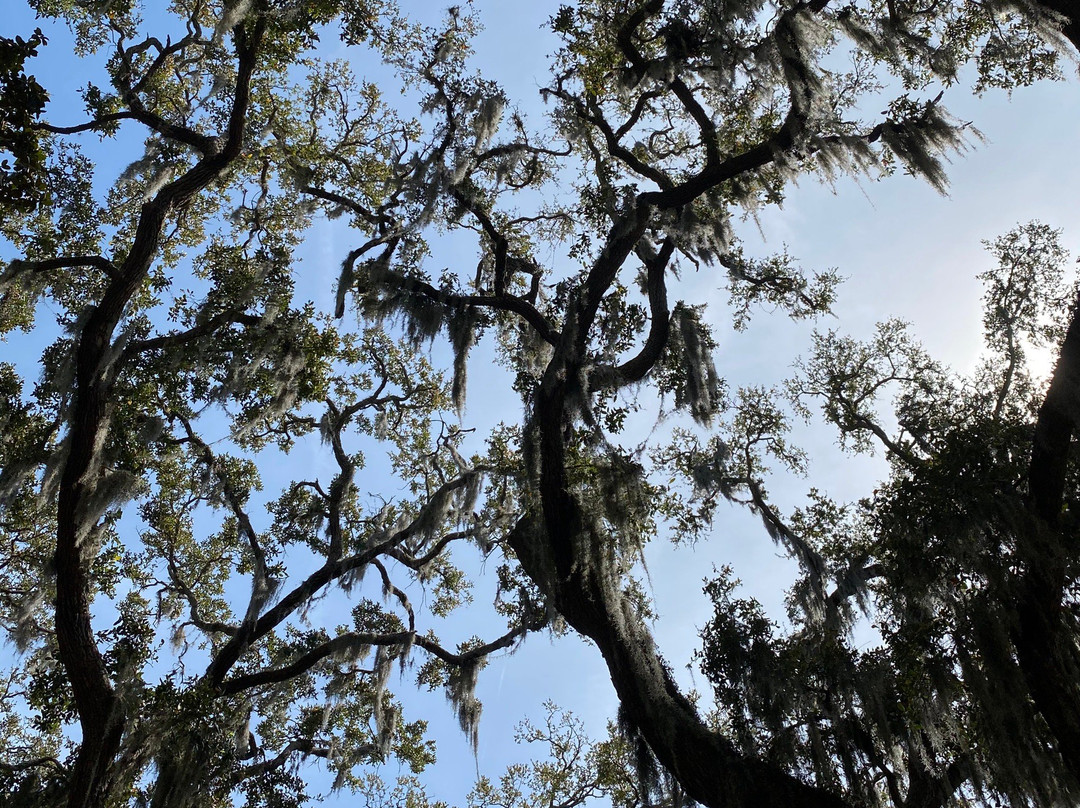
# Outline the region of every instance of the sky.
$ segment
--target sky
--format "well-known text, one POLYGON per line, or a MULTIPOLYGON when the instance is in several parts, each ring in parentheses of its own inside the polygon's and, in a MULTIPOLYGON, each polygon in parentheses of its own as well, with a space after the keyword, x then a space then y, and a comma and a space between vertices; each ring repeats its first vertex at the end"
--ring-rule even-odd
MULTIPOLYGON (((1074 156, 1080 126, 1080 91, 1075 64, 1064 64, 1069 81, 973 97, 962 83, 946 92, 944 102, 957 118, 972 122, 986 138, 951 160, 949 194, 941 196, 924 182, 902 175, 876 180, 840 180, 831 189, 810 176, 789 191, 783 207, 761 210, 757 219, 737 223, 737 233, 757 255, 787 249, 809 268, 836 268, 845 279, 832 317, 815 324, 792 324, 780 314, 760 313, 744 334, 717 323, 717 366, 731 385, 781 382, 816 326, 866 337, 876 322, 895 316, 910 321, 929 353, 960 371, 972 369, 980 348, 980 290, 975 276, 992 264, 980 242, 1003 234, 1016 224, 1036 219, 1064 230, 1063 243, 1080 255, 1080 166, 1074 156)), ((616 699, 597 650, 577 638, 536 635, 511 654, 495 655, 482 673, 477 693, 485 705, 476 759, 441 694, 414 694, 408 681, 392 685, 411 715, 429 718, 440 756, 424 776, 430 795, 461 804, 477 771, 497 777, 507 763, 528 759, 534 751, 512 745, 513 726, 524 717, 540 718, 547 699, 575 712, 597 737, 615 714, 616 699)), ((705 687, 685 666, 698 643, 697 632, 709 615, 700 584, 713 565, 732 563, 746 588, 779 615, 783 587, 792 581, 792 568, 753 517, 732 507, 722 514, 709 538, 692 547, 675 548, 657 541, 646 550, 648 581, 660 616, 654 628, 661 649, 684 687, 705 687)), ((501 83, 511 99, 528 110, 539 110, 538 90, 547 79, 547 58, 557 44, 543 25, 551 11, 538 3, 479 0, 474 4, 486 27, 475 42, 477 67, 501 83)), ((793 507, 812 484, 844 500, 865 495, 885 472, 883 459, 841 455, 829 430, 801 427, 796 435, 813 459, 808 479, 769 480, 770 493, 785 507, 793 507)), ((505 380, 482 345, 468 368, 471 388, 485 392, 469 400, 464 422, 480 430, 499 419, 517 420, 521 404, 505 391, 505 380)), ((352 246, 338 229, 316 228, 303 253, 306 283, 329 301, 344 252, 352 246)), ((722 272, 705 270, 684 277, 678 294, 693 302, 712 302, 721 313, 726 296, 722 272)), ((42 83, 85 84, 85 74, 72 75, 62 36, 56 36, 41 64, 42 83)), ((36 24, 21 3, 13 3, 0 26, 3 35, 28 34, 36 24)), ((449 632, 483 633, 487 603, 478 599, 478 608, 449 621, 449 632)), ((438 16, 446 4, 422 0, 411 5, 420 13, 438 16)), ((51 121, 79 120, 80 108, 65 115, 50 108, 51 121)), ((122 168, 130 153, 104 154, 122 168)), ((345 794, 327 805, 351 805, 345 794)), ((382 773, 389 780, 398 773, 390 765, 382 773)))

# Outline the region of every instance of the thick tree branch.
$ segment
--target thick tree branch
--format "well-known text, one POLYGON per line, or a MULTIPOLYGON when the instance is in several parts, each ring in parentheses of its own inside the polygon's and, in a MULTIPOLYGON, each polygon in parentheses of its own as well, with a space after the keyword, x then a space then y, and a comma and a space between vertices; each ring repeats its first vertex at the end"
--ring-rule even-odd
POLYGON ((530 324, 544 341, 554 346, 558 341, 559 333, 543 314, 525 299, 510 295, 459 294, 446 292, 438 289, 426 282, 409 278, 403 286, 434 301, 446 306, 477 307, 506 311, 518 314, 530 324))
POLYGON ((404 646, 411 643, 450 665, 459 666, 468 664, 510 646, 526 633, 543 628, 547 617, 512 629, 496 639, 461 653, 450 652, 434 641, 409 630, 387 634, 376 634, 352 632, 340 635, 304 654, 286 666, 236 677, 222 683, 220 692, 224 695, 234 695, 255 687, 287 681, 306 672, 323 660, 336 654, 349 652, 360 646, 404 646))
MULTIPOLYGON (((240 767, 236 772, 232 781, 237 784, 247 780, 261 776, 280 768, 286 764, 293 755, 299 754, 305 757, 329 758, 333 751, 325 746, 319 745, 310 739, 293 739, 274 757, 249 765, 240 767)), ((356 755, 370 755, 374 758, 378 754, 378 749, 371 745, 367 744, 350 751, 356 755)))
POLYGON ((488 213, 471 197, 467 195, 456 185, 450 188, 450 195, 465 209, 469 211, 480 224, 484 232, 491 241, 493 250, 494 290, 495 296, 499 297, 506 296, 508 239, 497 228, 488 213))
POLYGON ((40 757, 16 764, 0 761, 0 770, 11 772, 18 772, 28 770, 26 769, 49 767, 60 773, 66 773, 68 769, 56 759, 50 756, 40 757))
POLYGON ((341 194, 313 186, 305 185, 299 190, 318 199, 336 204, 352 212, 373 226, 384 226, 391 223, 391 219, 384 214, 374 212, 352 199, 341 194))
POLYGON ((65 269, 79 267, 89 267, 100 270, 111 279, 115 280, 119 278, 119 272, 116 266, 109 260, 101 256, 91 255, 84 256, 63 256, 50 259, 38 260, 17 260, 10 262, 10 271, 16 271, 28 270, 34 272, 46 272, 58 269, 65 269))
POLYGON ((124 349, 123 358, 125 362, 139 355, 154 351, 162 351, 167 352, 181 346, 212 335, 222 327, 235 324, 251 327, 257 326, 262 320, 259 316, 236 310, 231 310, 220 313, 185 331, 179 331, 143 340, 131 341, 124 349))
POLYGON ((131 110, 104 115, 89 121, 79 124, 67 126, 61 126, 43 122, 36 123, 34 128, 56 134, 70 135, 90 131, 95 131, 107 128, 112 124, 125 120, 138 120, 138 116, 131 110))
MULTIPOLYGON (((845 802, 829 792, 805 784, 780 769, 755 758, 740 755, 727 739, 707 728, 664 667, 650 635, 606 579, 612 573, 594 568, 597 558, 591 558, 588 566, 578 565, 566 576, 552 577, 553 563, 545 546, 555 544, 543 533, 554 528, 580 532, 581 516, 570 509, 554 526, 545 513, 546 524, 537 524, 533 516, 525 516, 508 538, 528 574, 552 597, 555 607, 573 628, 594 641, 605 658, 625 716, 641 733, 660 762, 677 778, 691 798, 711 808, 732 808, 736 806, 782 805, 791 808, 848 808, 845 802)), ((545 487, 540 493, 547 498, 553 493, 545 487)))
POLYGON ((423 556, 417 557, 396 547, 388 548, 384 554, 414 571, 419 572, 440 555, 451 542, 463 539, 476 537, 477 533, 475 529, 448 532, 439 538, 423 556))
MULTIPOLYGON (((123 101, 128 105, 129 109, 125 116, 136 120, 166 138, 189 146, 205 157, 210 155, 218 146, 217 139, 203 134, 193 129, 166 120, 161 116, 147 109, 139 95, 155 75, 167 65, 169 60, 197 41, 197 37, 191 33, 176 42, 163 46, 153 37, 137 45, 125 49, 122 36, 117 43, 117 57, 125 69, 116 77, 121 87, 123 101), (146 50, 152 45, 156 46, 158 54, 139 80, 132 84, 134 67, 131 56, 146 50)), ((239 38, 244 33, 238 28, 233 34, 239 38)))
POLYGON ((1078 51, 1080 51, 1080 12, 1072 0, 1033 0, 1030 5, 1036 9, 1041 8, 1046 9, 1056 15, 1061 22, 1061 32, 1078 51))
POLYGON ((597 368, 589 379, 594 393, 611 387, 631 384, 644 378, 660 359, 667 346, 670 329, 670 313, 668 305, 666 287, 666 271, 675 248, 674 239, 668 237, 658 253, 642 256, 646 267, 646 284, 651 318, 649 334, 639 353, 615 368, 603 367, 597 368))

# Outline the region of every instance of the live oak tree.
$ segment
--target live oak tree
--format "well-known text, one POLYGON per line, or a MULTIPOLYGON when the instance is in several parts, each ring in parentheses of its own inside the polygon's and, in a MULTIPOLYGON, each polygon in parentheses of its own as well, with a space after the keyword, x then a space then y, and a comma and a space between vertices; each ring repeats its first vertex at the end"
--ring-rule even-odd
MULTIPOLYGON (((959 696, 935 681, 920 690, 975 737, 938 771, 948 749, 912 713, 875 725, 854 683, 868 665, 829 657, 844 650, 846 597, 865 588, 903 544, 903 494, 882 497, 873 545, 851 539, 830 556, 815 537, 842 517, 825 503, 792 526, 769 502, 763 482, 766 455, 797 468, 802 458, 782 437, 783 411, 768 391, 727 391, 712 361, 712 325, 704 309, 671 298, 680 268, 726 269, 740 326, 760 301, 805 318, 829 310, 836 276, 805 276, 788 256, 748 257, 731 233, 731 217, 782 200, 786 182, 799 175, 908 170, 943 188, 942 156, 964 145, 965 127, 950 119, 925 82, 953 76, 950 65, 981 55, 987 84, 1033 80, 1054 69, 1029 21, 962 5, 963 47, 948 61, 935 39, 951 16, 908 13, 902 4, 620 2, 591 0, 553 11, 551 26, 562 37, 540 124, 466 62, 476 19, 455 6, 437 28, 423 28, 385 2, 176 1, 163 19, 125 3, 70 2, 30 3, 71 27, 81 56, 105 71, 84 90, 85 118, 49 108, 31 65, 48 50, 45 33, 0 42, 4 212, 0 326, 43 336, 37 385, 12 362, 2 368, 3 622, 22 652, 4 686, 3 796, 10 804, 151 805, 302 804, 302 762, 324 759, 341 787, 370 788, 361 767, 395 754, 417 772, 431 759, 422 721, 407 721, 387 681, 417 655, 419 684, 445 689, 467 734, 475 735, 480 706, 472 691, 485 656, 541 628, 574 629, 596 643, 622 704, 620 723, 643 773, 672 778, 668 791, 708 805, 855 805, 877 797, 916 805, 924 773, 957 793, 1002 761, 1009 728, 988 726, 994 697, 971 691, 970 671, 961 670, 959 696), (664 525, 688 538, 705 529, 716 497, 744 498, 806 570, 799 594, 807 631, 793 641, 810 673, 850 703, 806 708, 791 729, 734 713, 724 691, 765 685, 723 656, 775 652, 764 625, 718 581, 712 594, 724 606, 705 656, 727 714, 709 722, 675 685, 648 632, 648 601, 632 574, 642 546, 664 525), (474 445, 450 410, 464 406, 467 354, 487 334, 524 404, 525 416, 474 445), (467 542, 496 563, 503 633, 448 647, 430 627, 469 596, 457 546, 467 542), (329 310, 296 299, 296 251, 318 216, 341 221, 351 240, 329 310), (623 434, 635 402, 658 402, 687 428, 672 441, 632 448, 623 434), (880 90, 877 70, 898 70, 907 84, 880 117, 860 121, 858 102, 880 90), (324 462, 264 496, 263 477, 321 441, 324 462), (137 159, 114 177, 95 176, 95 140, 136 145, 137 159), (362 72, 380 59, 395 69, 405 92, 396 106, 362 72), (454 356, 446 382, 419 349, 444 337, 454 356), (341 36, 354 63, 319 58, 319 37, 341 36), (439 254, 444 234, 472 236, 474 256, 439 254), (364 466, 378 457, 397 483, 381 490, 364 466), (689 489, 658 485, 656 470, 682 472, 689 489), (430 588, 423 608, 404 594, 413 580, 430 588), (776 754, 763 732, 789 738, 776 754), (861 48, 849 67, 840 58, 851 43, 861 48), (385 599, 367 598, 364 571, 385 599)), ((1062 610, 1071 581, 1053 494, 1073 423, 1055 401, 1069 398, 1067 373, 1034 428, 1051 454, 1049 498, 1033 511, 1038 529, 1015 531, 1004 582, 978 583, 998 605, 1017 595, 1023 626, 998 643, 1009 658, 994 672, 1017 685, 1030 768, 985 775, 992 791, 1035 799, 1046 772, 1062 773, 1045 794, 1071 795, 1070 768, 1053 757, 1071 727, 1068 659, 1035 659, 1073 635, 1062 610)), ((936 584, 914 580, 880 596, 889 631, 874 704, 910 705, 885 674, 919 678, 909 654, 914 613, 936 584)), ((1017 322, 996 326, 1007 379, 994 376, 1003 424, 1022 391, 1017 322)), ((870 428, 826 388, 827 415, 852 434, 870 428)), ((845 353, 825 340, 807 368, 830 379, 845 353)), ((889 448, 942 474, 936 444, 889 448)), ((938 631, 952 637, 972 614, 963 603, 938 631)), ((956 419, 926 427, 932 435, 974 434, 956 419)), ((913 350, 893 329, 881 338, 906 358, 913 350)))
MULTIPOLYGON (((1074 472, 1071 445, 1076 426, 1077 287, 1055 231, 1033 222, 987 244, 999 266, 979 276, 986 285, 984 325, 988 356, 976 376, 957 378, 925 355, 900 322, 883 323, 876 338, 863 344, 833 333, 819 337, 801 375, 789 383, 795 409, 808 416, 808 399, 822 399, 822 414, 840 430, 841 443, 858 452, 878 444, 890 459, 894 473, 870 500, 844 507, 813 490, 810 505, 773 531, 790 532, 816 545, 838 582, 815 621, 805 607, 817 577, 813 573, 792 592, 800 607, 791 613, 800 630, 783 638, 755 602, 737 598, 728 571, 706 587, 718 608, 703 636, 702 668, 717 689, 724 722, 737 730, 743 750, 773 756, 865 802, 936 806, 975 797, 1018 804, 1072 804, 1080 782, 1075 581, 1074 472), (870 653, 860 653, 847 632, 855 598, 885 640, 870 653), (1041 347, 1058 358, 1051 379, 1036 383, 1027 369, 1026 347, 1041 347), (883 418, 874 401, 889 389, 897 393, 895 414, 883 418)), ((1065 3, 906 7, 851 9, 869 54, 893 67, 908 86, 919 86, 931 76, 949 82, 968 58, 978 63, 978 88, 1013 85, 1056 74, 1053 55, 1013 42, 978 39, 1010 13, 1022 12, 1044 40, 1070 50, 1080 45, 1075 6, 1065 3), (901 48, 888 31, 903 33, 901 48)))
MULTIPOLYGON (((343 65, 312 58, 318 27, 339 10, 330 5, 284 8, 194 4, 178 4, 155 36, 141 32, 136 9, 71 5, 38 10, 67 17, 82 51, 106 56, 108 85, 86 87, 87 121, 64 126, 40 117, 43 92, 17 63, 5 77, 9 96, 22 87, 32 125, 17 142, 3 226, 8 251, 0 310, 5 331, 37 329, 43 336, 42 379, 31 391, 11 362, 3 365, 4 623, 23 656, 5 678, 3 788, 7 805, 230 804, 239 792, 252 804, 295 804, 306 799, 296 761, 324 759, 340 785, 352 784, 356 766, 396 755, 418 772, 432 757, 422 721, 406 721, 386 683, 413 650, 429 658, 419 674, 431 687, 445 686, 470 731, 480 710, 470 688, 485 655, 549 621, 524 584, 503 596, 504 634, 446 650, 422 621, 453 610, 467 595, 468 582, 448 558, 451 544, 471 540, 489 551, 515 501, 495 450, 488 461, 460 454, 463 432, 444 418, 451 391, 426 360, 379 330, 342 323, 293 298, 293 253, 320 203, 302 175, 317 169, 350 185, 352 213, 376 221, 401 192, 402 150, 416 127, 381 105, 377 88, 349 76, 343 65), (307 436, 326 445, 327 461, 259 502, 260 464, 307 436), (121 136, 131 126, 144 154, 107 185, 97 181, 76 137, 121 136), (400 496, 382 502, 356 482, 365 461, 360 437, 385 454, 384 469, 398 476, 400 496), (398 582, 425 581, 432 599, 419 617, 398 582), (312 614, 329 591, 354 592, 337 614, 312 614), (387 601, 359 596, 366 570, 387 601)), ((418 34, 353 3, 343 21, 349 41, 379 40, 400 56, 418 34)), ((23 62, 46 43, 40 32, 9 47, 23 62)))
MULTIPOLYGON (((706 586, 717 610, 704 631, 699 663, 718 696, 718 718, 747 754, 761 755, 848 793, 855 804, 939 806, 972 799, 1010 804, 1073 804, 1077 791, 1074 733, 1076 646, 1075 558, 1069 546, 1076 492, 1073 464, 1049 453, 1062 447, 1045 432, 1073 406, 1061 400, 1072 372, 1078 285, 1055 230, 1032 222, 986 244, 998 264, 980 275, 985 287, 985 359, 970 378, 954 374, 927 355, 902 322, 885 321, 871 340, 859 341, 833 331, 820 334, 786 390, 795 409, 808 416, 816 405, 850 451, 885 450, 892 472, 868 499, 845 506, 814 490, 809 503, 773 528, 804 540, 837 587, 815 602, 811 575, 791 593, 793 632, 783 634, 755 601, 739 597, 729 570, 706 586), (1028 369, 1030 350, 1062 348, 1049 388, 1028 369), (850 631, 861 609, 874 620, 877 643, 850 631), (882 398, 892 395, 895 410, 882 413, 882 398), (809 600, 820 607, 816 615, 802 606, 809 600)), ((778 418, 763 439, 779 443, 790 424, 778 418)), ((684 447, 683 457, 718 451, 713 445, 684 447)), ((707 480, 698 495, 705 497, 720 483, 707 480)))

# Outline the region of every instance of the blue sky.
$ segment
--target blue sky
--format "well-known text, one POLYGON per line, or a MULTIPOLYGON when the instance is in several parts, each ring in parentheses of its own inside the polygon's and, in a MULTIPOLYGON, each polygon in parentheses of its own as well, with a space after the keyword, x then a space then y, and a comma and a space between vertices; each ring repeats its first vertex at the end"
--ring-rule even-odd
MULTIPOLYGON (((764 253, 787 248, 809 268, 836 267, 845 278, 833 318, 818 324, 866 337, 876 322, 894 316, 909 320, 930 353, 961 371, 972 368, 980 346, 980 290, 974 276, 991 262, 980 243, 1032 218, 1065 229, 1064 243, 1080 254, 1080 207, 1074 190, 1080 186, 1080 166, 1073 155, 1080 128, 1080 86, 1073 80, 974 97, 961 85, 946 92, 944 102, 957 118, 973 121, 987 139, 951 161, 949 196, 942 196, 922 182, 903 175, 877 180, 840 180, 832 190, 809 176, 789 192, 783 209, 766 209, 736 228, 749 247, 764 253)), ((578 714, 598 736, 617 707, 607 673, 595 649, 573 636, 554 640, 542 635, 531 637, 514 654, 496 655, 482 674, 478 693, 485 706, 476 761, 441 694, 414 694, 408 679, 393 687, 413 717, 428 717, 439 746, 439 760, 424 776, 430 795, 461 803, 477 771, 497 777, 507 763, 525 759, 532 751, 512 745, 513 726, 525 716, 539 717, 548 698, 578 714)), ((685 666, 697 644, 696 631, 708 617, 700 582, 714 564, 732 563, 748 590, 776 610, 792 571, 754 518, 733 508, 717 524, 712 536, 694 547, 678 549, 657 541, 645 555, 660 618, 656 626, 657 641, 682 682, 695 684, 685 666)), ((547 81, 547 58, 557 44, 543 26, 550 11, 537 4, 477 0, 475 5, 487 28, 475 43, 479 69, 502 83, 510 98, 527 110, 540 112, 537 89, 547 81)), ((719 323, 717 365, 730 384, 775 383, 784 378, 815 325, 790 323, 778 314, 761 313, 743 335, 719 323)), ((808 480, 771 480, 770 492, 784 506, 795 505, 811 483, 841 499, 862 496, 885 471, 881 459, 840 455, 829 430, 805 429, 798 434, 813 460, 808 480)), ((490 347, 481 347, 469 365, 472 396, 463 422, 480 430, 501 419, 517 420, 521 406, 507 390, 506 379, 490 360, 490 347)), ((319 227, 303 251, 305 280, 317 302, 329 303, 343 252, 353 246, 338 228, 319 227)), ((43 50, 39 74, 46 87, 84 85, 89 77, 73 70, 62 35, 43 50)), ((719 319, 726 298, 721 271, 685 275, 677 294, 695 302, 713 302, 719 319)), ((477 608, 448 622, 448 632, 492 634, 487 598, 493 570, 488 569, 488 588, 477 591, 477 608)), ((21 4, 12 4, 2 25, 5 35, 28 34, 36 23, 21 4)), ((99 157, 122 168, 133 156, 112 144, 99 157)), ((49 119, 65 123, 81 119, 82 109, 53 109, 49 119)), ((447 4, 424 1, 409 6, 436 18, 447 4)), ((296 462, 318 462, 309 449, 301 448, 296 462)), ((1073 78, 1077 67, 1066 62, 1064 70, 1073 78)), ((328 804, 353 804, 347 795, 328 804)), ((392 780, 397 770, 391 765, 383 775, 392 780)))

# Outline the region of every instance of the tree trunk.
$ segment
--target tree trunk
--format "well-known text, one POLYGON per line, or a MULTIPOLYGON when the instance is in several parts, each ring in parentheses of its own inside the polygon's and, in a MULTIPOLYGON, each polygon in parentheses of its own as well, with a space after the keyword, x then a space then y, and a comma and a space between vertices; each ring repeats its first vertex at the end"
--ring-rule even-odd
POLYGON ((267 21, 260 15, 246 34, 243 23, 233 31, 239 63, 232 107, 224 138, 204 139, 207 150, 189 170, 163 188, 142 207, 130 249, 79 336, 76 352, 75 382, 68 439, 69 451, 59 486, 55 561, 57 594, 55 626, 60 659, 72 688, 83 735, 68 785, 68 808, 100 808, 108 798, 109 774, 120 749, 126 721, 93 633, 89 605, 89 571, 94 559, 86 541, 96 517, 87 503, 94 495, 104 439, 109 429, 109 411, 115 371, 108 361, 114 333, 131 298, 143 283, 158 249, 166 221, 230 167, 241 152, 250 102, 250 85, 267 21))
POLYGON ((1080 668, 1074 630, 1067 624, 1064 602, 1068 561, 1076 556, 1078 549, 1072 515, 1065 526, 1061 523, 1072 439, 1080 422, 1080 300, 1075 307, 1047 393, 1037 417, 1028 478, 1028 505, 1032 516, 1031 525, 1018 536, 1018 552, 1023 568, 1016 590, 1017 622, 1014 639, 1018 658, 1034 702, 1055 737, 1061 755, 1076 782, 1080 783, 1080 668))

